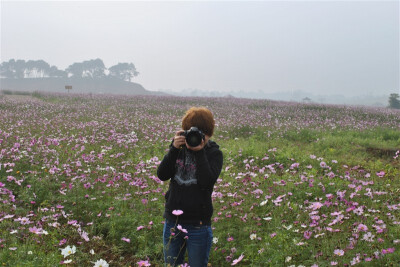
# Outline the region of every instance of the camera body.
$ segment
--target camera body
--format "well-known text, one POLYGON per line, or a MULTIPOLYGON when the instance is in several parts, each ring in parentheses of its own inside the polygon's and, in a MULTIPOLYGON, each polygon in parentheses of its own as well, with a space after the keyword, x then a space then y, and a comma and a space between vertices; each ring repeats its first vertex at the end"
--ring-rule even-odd
POLYGON ((186 141, 189 146, 191 147, 195 147, 201 144, 202 140, 205 140, 205 134, 200 130, 196 127, 192 127, 188 130, 185 130, 181 135, 185 136, 186 141))

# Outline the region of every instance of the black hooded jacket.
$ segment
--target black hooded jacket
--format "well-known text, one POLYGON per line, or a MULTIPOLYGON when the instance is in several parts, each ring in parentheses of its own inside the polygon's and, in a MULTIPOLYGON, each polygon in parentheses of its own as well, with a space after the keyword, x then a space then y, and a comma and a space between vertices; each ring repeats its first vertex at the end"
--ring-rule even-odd
POLYGON ((210 139, 203 149, 199 151, 193 151, 189 150, 185 147, 178 149, 174 147, 171 142, 169 151, 164 157, 157 170, 158 178, 163 181, 170 180, 169 188, 165 196, 166 203, 165 206, 164 218, 174 222, 178 219, 178 223, 185 224, 197 224, 210 225, 213 212, 212 200, 211 197, 214 185, 221 171, 223 162, 223 155, 218 145, 210 139), (172 214, 172 210, 182 210, 184 214, 177 216, 172 214))

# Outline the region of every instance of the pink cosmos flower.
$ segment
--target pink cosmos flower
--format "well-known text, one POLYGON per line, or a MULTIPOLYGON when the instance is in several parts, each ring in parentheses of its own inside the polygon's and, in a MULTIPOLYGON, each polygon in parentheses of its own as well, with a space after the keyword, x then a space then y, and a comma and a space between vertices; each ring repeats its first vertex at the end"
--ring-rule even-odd
POLYGON ((332 172, 330 172, 327 174, 329 178, 334 178, 335 176, 336 175, 332 172))
POLYGON ((335 249, 334 252, 335 255, 339 256, 343 256, 344 255, 344 251, 340 249, 335 249))
POLYGON ((368 228, 367 226, 363 224, 359 224, 357 228, 359 232, 365 232, 369 229, 368 228))
POLYGON ((300 164, 298 163, 293 163, 290 167, 290 169, 297 168, 298 168, 300 164))
POLYGON ((311 209, 316 210, 321 208, 322 206, 323 208, 323 204, 319 202, 313 202, 311 206, 310 207, 311 209))
POLYGON ((144 228, 144 226, 138 226, 137 228, 137 232, 138 231, 144 228))
POLYGON ((178 216, 184 213, 183 212, 182 210, 173 210, 172 213, 173 215, 178 216))
POLYGON ((310 231, 305 231, 303 235, 305 239, 308 239, 306 240, 310 239, 310 238, 312 234, 312 232, 310 231))
POLYGON ((121 240, 126 242, 129 243, 130 243, 130 239, 125 237, 121 238, 121 240))
POLYGON ((177 227, 177 229, 181 231, 181 232, 188 233, 188 231, 186 229, 182 228, 182 226, 178 224, 177 227))
POLYGON ((387 249, 382 249, 382 254, 386 254, 393 253, 395 250, 395 248, 389 248, 387 249))
POLYGON ((42 228, 38 228, 34 226, 35 227, 30 227, 29 230, 31 232, 39 235, 43 233, 43 229, 42 228))
POLYGON ((385 172, 383 171, 379 172, 377 172, 376 175, 381 178, 384 176, 385 176, 385 172))
POLYGON ((137 263, 139 267, 145 266, 144 267, 152 266, 151 265, 146 259, 146 261, 142 260, 138 262, 137 263))
POLYGON ((244 257, 244 256, 245 255, 241 254, 238 259, 233 260, 232 264, 230 265, 235 265, 241 261, 244 257))

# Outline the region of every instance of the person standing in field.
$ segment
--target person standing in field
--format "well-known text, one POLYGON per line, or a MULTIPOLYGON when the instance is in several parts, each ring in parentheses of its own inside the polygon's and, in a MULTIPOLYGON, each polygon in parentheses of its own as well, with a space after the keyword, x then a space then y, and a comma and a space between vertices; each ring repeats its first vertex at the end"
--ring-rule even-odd
POLYGON ((167 266, 175 266, 183 264, 185 254, 187 249, 189 265, 193 267, 200 267, 207 266, 212 242, 211 218, 213 213, 212 201, 211 197, 214 185, 221 171, 223 163, 223 155, 217 144, 209 139, 214 133, 215 121, 210 110, 203 107, 192 107, 187 111, 182 120, 182 130, 176 132, 168 152, 164 157, 157 170, 157 174, 160 180, 165 181, 170 180, 169 188, 165 195, 165 209, 164 214, 165 222, 163 231, 164 259, 167 266), (198 143, 192 141, 198 137, 198 143))

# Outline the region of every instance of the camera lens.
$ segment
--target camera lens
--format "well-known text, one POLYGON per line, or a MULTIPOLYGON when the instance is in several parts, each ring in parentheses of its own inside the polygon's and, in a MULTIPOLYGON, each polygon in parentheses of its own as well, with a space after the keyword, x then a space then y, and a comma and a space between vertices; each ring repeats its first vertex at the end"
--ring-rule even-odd
POLYGON ((200 133, 198 132, 190 132, 186 137, 186 141, 190 147, 195 147, 201 144, 202 140, 202 137, 200 133))

